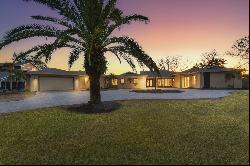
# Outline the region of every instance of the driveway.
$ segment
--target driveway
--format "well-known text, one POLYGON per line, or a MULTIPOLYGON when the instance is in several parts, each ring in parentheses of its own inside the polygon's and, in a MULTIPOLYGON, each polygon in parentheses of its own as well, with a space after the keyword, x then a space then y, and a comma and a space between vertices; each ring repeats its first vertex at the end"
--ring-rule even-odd
MULTIPOLYGON (((0 102, 0 113, 4 113, 22 111, 27 110, 47 107, 62 106, 80 104, 89 102, 89 91, 81 91, 79 92, 47 92, 39 93, 35 96, 21 101, 0 102)), ((173 93, 157 94, 141 93, 129 92, 132 90, 110 90, 101 92, 103 102, 104 101, 125 100, 144 99, 212 99, 224 97, 230 95, 231 90, 201 90, 191 89, 193 90, 187 89, 189 90, 183 90, 182 89, 183 93, 173 93)))

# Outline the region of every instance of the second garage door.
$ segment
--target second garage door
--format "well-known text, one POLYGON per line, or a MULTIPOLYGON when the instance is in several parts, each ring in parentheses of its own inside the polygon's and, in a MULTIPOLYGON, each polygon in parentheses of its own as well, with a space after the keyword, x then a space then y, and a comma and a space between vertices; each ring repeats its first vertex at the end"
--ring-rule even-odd
POLYGON ((39 77, 39 91, 67 91, 74 90, 74 78, 57 77, 39 77))

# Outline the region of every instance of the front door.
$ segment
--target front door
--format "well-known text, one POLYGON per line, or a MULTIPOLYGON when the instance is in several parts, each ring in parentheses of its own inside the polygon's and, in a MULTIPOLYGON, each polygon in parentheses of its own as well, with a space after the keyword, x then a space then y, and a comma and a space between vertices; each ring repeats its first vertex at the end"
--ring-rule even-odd
POLYGON ((204 73, 204 87, 205 89, 209 89, 210 87, 210 73, 204 73))

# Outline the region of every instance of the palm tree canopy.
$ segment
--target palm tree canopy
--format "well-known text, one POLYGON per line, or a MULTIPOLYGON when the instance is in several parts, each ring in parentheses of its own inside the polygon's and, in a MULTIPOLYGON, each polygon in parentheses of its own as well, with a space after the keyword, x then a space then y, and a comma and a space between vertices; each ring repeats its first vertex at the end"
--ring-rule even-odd
POLYGON ((93 70, 99 74, 105 73, 107 69, 107 62, 105 56, 107 52, 113 53, 119 60, 123 59, 131 66, 133 70, 137 70, 134 61, 138 62, 140 66, 146 65, 151 71, 158 71, 158 67, 151 57, 146 54, 135 40, 127 36, 116 37, 111 34, 116 30, 119 29, 124 25, 134 22, 139 22, 148 23, 149 19, 144 16, 136 14, 125 16, 121 10, 116 7, 117 0, 23 0, 26 1, 32 1, 46 6, 57 12, 60 16, 57 18, 46 16, 32 16, 33 19, 50 23, 45 25, 37 24, 24 25, 13 29, 8 32, 0 43, 0 49, 14 42, 34 37, 45 37, 54 39, 52 42, 36 46, 24 52, 22 52, 15 58, 19 60, 28 59, 32 61, 38 60, 43 61, 46 63, 50 61, 53 52, 60 48, 66 47, 71 49, 68 62, 70 68, 82 55, 84 58, 84 66, 87 73, 93 72, 93 70))

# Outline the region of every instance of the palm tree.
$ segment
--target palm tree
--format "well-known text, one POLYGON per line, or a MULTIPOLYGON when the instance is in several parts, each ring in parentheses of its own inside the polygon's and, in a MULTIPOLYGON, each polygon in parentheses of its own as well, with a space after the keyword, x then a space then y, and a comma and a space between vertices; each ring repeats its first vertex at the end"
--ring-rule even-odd
POLYGON ((10 91, 13 91, 13 84, 14 76, 15 68, 15 64, 13 63, 8 63, 7 65, 6 63, 6 68, 8 73, 8 77, 7 78, 10 82, 10 91))
POLYGON ((17 91, 18 87, 18 83, 21 81, 22 81, 26 80, 26 76, 25 72, 19 69, 18 69, 14 71, 14 78, 16 83, 16 87, 15 87, 17 91))
POLYGON ((113 53, 119 60, 123 59, 131 66, 133 70, 137 70, 134 61, 135 59, 140 66, 146 65, 151 71, 158 71, 158 67, 151 57, 146 54, 135 40, 126 36, 117 37, 112 35, 115 30, 119 30, 122 25, 130 24, 131 22, 136 21, 147 23, 150 22, 148 18, 144 16, 136 14, 125 16, 121 10, 116 7, 117 0, 24 0, 27 1, 32 1, 46 6, 57 12, 59 14, 58 18, 47 16, 32 16, 33 19, 43 21, 43 23, 47 22, 50 24, 44 25, 38 24, 24 25, 9 31, 3 39, 0 45, 0 49, 14 42, 33 37, 43 37, 55 39, 53 42, 36 46, 25 52, 20 53, 18 57, 28 57, 31 59, 40 59, 47 63, 50 60, 53 52, 60 48, 66 47, 71 49, 68 63, 70 68, 78 58, 83 57, 85 70, 90 79, 90 104, 98 104, 101 102, 100 89, 100 77, 107 71, 107 60, 105 56, 107 52, 113 53))
POLYGON ((25 74, 21 69, 17 69, 16 67, 16 63, 14 61, 13 63, 9 63, 5 64, 6 72, 7 70, 8 74, 7 80, 11 81, 10 82, 10 90, 13 91, 13 81, 17 82, 16 83, 16 90, 17 88, 18 82, 22 80, 25 80, 26 79, 26 75, 25 74))

